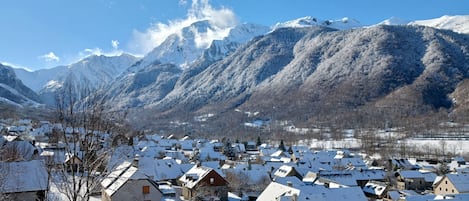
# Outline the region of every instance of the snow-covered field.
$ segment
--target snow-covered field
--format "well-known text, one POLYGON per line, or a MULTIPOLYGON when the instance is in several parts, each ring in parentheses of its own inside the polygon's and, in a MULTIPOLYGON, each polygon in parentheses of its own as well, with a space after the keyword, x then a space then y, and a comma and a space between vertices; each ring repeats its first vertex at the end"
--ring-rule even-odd
MULTIPOLYGON (((409 145, 414 145, 418 148, 425 149, 428 147, 441 149, 442 145, 443 141, 444 143, 446 148, 445 148, 447 152, 451 152, 456 154, 460 154, 469 153, 469 140, 450 140, 444 139, 446 140, 438 139, 426 139, 417 138, 413 139, 410 139, 403 141, 409 145)), ((424 151, 426 150, 421 150, 424 151)))

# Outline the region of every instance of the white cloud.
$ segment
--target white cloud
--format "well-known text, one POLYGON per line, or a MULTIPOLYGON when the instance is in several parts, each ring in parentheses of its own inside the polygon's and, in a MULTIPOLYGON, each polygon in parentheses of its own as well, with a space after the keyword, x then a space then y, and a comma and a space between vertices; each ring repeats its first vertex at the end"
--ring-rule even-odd
MULTIPOLYGON (((103 51, 102 49, 95 47, 97 48, 87 48, 83 50, 78 53, 78 58, 73 59, 78 61, 90 56, 93 55, 101 56, 102 55, 110 57, 113 56, 118 56, 123 54, 125 52, 119 49, 114 49, 110 51, 103 51)), ((136 56, 141 56, 139 55, 133 55, 136 56)), ((118 41, 117 44, 118 46, 118 41)))
POLYGON ((114 50, 115 48, 115 50, 119 48, 119 41, 117 40, 111 40, 111 44, 113 48, 114 50))
MULTIPOLYGON (((209 20, 211 24, 215 28, 210 30, 206 33, 197 33, 195 42, 198 47, 206 47, 215 39, 221 39, 227 35, 230 28, 238 24, 238 20, 234 12, 227 8, 213 8, 210 4, 208 0, 193 0, 190 8, 185 19, 178 19, 172 20, 167 23, 163 23, 159 22, 151 25, 148 29, 143 32, 134 30, 133 37, 131 44, 133 45, 132 49, 140 54, 144 54, 149 52, 155 47, 159 45, 169 36, 173 34, 180 34, 181 29, 190 25, 195 22, 203 20, 209 20)), ((188 2, 183 0, 179 0, 179 4, 188 2)))
POLYGON ((86 48, 88 49, 84 49, 82 53, 81 51, 81 54, 89 56, 87 55, 97 55, 99 56, 103 54, 103 53, 102 49, 98 48, 86 48))
POLYGON ((56 55, 54 52, 50 52, 46 54, 39 57, 39 58, 43 59, 47 62, 59 62, 60 60, 61 59, 57 56, 56 55))
POLYGON ((179 0, 179 5, 186 5, 187 4, 187 0, 179 0))

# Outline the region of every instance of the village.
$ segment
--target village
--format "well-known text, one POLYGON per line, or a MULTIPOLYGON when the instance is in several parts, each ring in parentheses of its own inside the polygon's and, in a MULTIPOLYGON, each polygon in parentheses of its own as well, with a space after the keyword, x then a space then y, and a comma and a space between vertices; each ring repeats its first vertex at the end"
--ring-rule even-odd
POLYGON ((129 138, 121 137, 111 137, 109 133, 96 131, 90 132, 83 128, 71 128, 45 121, 35 122, 25 119, 20 120, 2 120, 0 126, 2 134, 0 138, 1 151, 0 160, 0 200, 101 200, 106 201, 129 200, 164 200, 168 201, 189 200, 206 200, 237 201, 258 200, 263 201, 338 200, 359 201, 363 200, 408 201, 449 200, 469 200, 469 164, 461 155, 445 159, 431 158, 376 158, 372 155, 359 150, 344 149, 313 149, 307 145, 290 145, 281 141, 274 143, 258 136, 246 141, 227 139, 199 139, 188 136, 178 138, 172 135, 145 134, 129 138))

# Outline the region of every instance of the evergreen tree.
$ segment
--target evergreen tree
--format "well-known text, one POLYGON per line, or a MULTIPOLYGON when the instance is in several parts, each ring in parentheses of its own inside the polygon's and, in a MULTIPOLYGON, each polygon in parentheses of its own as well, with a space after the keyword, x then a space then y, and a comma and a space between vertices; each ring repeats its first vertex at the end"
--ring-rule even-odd
POLYGON ((284 142, 282 139, 280 142, 279 148, 278 146, 279 150, 285 151, 286 149, 284 143, 284 142))
POLYGON ((256 145, 259 146, 262 144, 260 136, 257 137, 256 145))

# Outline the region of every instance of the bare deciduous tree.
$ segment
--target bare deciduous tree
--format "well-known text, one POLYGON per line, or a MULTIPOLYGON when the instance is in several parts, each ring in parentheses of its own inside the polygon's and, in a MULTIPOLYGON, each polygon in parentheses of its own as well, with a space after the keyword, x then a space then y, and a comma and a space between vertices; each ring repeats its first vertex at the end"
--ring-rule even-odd
POLYGON ((88 200, 93 193, 93 190, 99 188, 100 182, 106 171, 105 169, 109 154, 110 149, 103 149, 103 141, 110 139, 105 139, 105 135, 113 130, 113 118, 105 109, 105 99, 99 96, 100 95, 85 82, 81 84, 69 77, 62 88, 57 93, 55 99, 57 121, 62 124, 61 136, 59 141, 65 143, 65 153, 67 160, 58 168, 54 172, 54 180, 58 185, 58 190, 63 194, 71 201, 77 201, 88 200))

